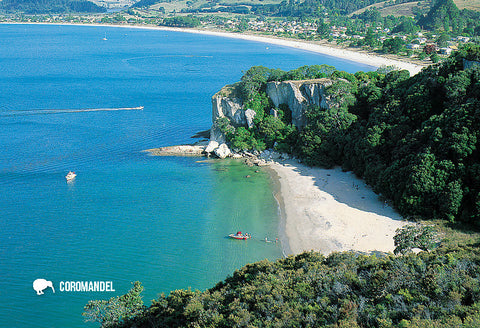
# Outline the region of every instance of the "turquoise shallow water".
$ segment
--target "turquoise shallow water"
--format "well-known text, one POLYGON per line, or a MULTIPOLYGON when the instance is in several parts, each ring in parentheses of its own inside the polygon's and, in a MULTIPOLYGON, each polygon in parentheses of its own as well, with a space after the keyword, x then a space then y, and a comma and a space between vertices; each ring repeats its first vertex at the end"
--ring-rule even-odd
POLYGON ((199 131, 208 129, 211 123, 211 96, 224 85, 239 80, 243 71, 254 65, 291 69, 306 64, 329 64, 351 72, 369 67, 278 46, 225 38, 183 33, 122 28, 30 25, 0 25, 0 202, 0 276, 3 280, 0 296, 0 327, 84 327, 81 310, 88 300, 106 298, 125 293, 130 287, 130 282, 140 280, 145 287, 144 298, 147 304, 160 293, 179 288, 206 289, 247 263, 267 258, 273 260, 282 256, 281 244, 262 242, 263 238, 275 239, 279 234, 278 211, 271 190, 271 182, 266 172, 257 172, 236 161, 201 161, 197 158, 153 157, 140 151, 153 147, 191 142, 190 136, 199 131), (96 281, 112 281, 115 292, 60 292, 59 281, 96 281), (144 106, 144 111, 88 112, 48 114, 41 110, 130 107, 144 106), (31 284, 38 277, 53 281, 56 291, 46 290, 45 295, 37 296, 31 284), (246 242, 226 239, 226 235, 240 229, 252 233, 256 238, 246 242), (79 174, 73 183, 67 185, 64 176, 71 169, 79 174), (106 32, 109 41, 101 41, 106 32))

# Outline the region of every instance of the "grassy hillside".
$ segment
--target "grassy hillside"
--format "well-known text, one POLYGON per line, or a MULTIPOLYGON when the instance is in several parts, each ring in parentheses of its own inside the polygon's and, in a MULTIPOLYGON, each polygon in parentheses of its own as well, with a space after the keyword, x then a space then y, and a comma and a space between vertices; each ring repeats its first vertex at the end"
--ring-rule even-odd
POLYGON ((480 0, 454 0, 454 2, 460 10, 461 9, 468 9, 476 11, 480 11, 480 0))
POLYGON ((197 9, 207 7, 207 6, 213 8, 226 7, 240 5, 253 6, 257 5, 278 4, 283 0, 224 0, 214 3, 210 1, 206 0, 175 0, 171 1, 165 0, 160 0, 160 1, 151 6, 150 5, 150 9, 157 10, 162 7, 164 8, 166 13, 179 12, 183 9, 197 9))
POLYGON ((377 8, 380 12, 383 18, 391 14, 396 17, 403 16, 414 16, 413 8, 420 8, 424 10, 429 8, 430 5, 428 1, 419 1, 411 2, 395 5, 391 5, 391 1, 383 1, 385 2, 380 2, 366 7, 356 11, 349 15, 351 16, 360 14, 370 8, 377 8))

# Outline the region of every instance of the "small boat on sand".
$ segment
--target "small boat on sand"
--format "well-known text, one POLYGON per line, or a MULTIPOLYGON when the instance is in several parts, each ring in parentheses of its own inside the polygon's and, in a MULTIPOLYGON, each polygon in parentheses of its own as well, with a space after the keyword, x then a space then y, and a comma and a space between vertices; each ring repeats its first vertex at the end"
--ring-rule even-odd
POLYGON ((235 234, 230 234, 229 237, 234 239, 245 240, 251 238, 251 235, 248 233, 243 234, 241 233, 243 232, 239 231, 235 234))
POLYGON ((65 177, 67 181, 71 181, 71 180, 75 179, 76 175, 75 172, 71 171, 69 171, 67 175, 65 177))

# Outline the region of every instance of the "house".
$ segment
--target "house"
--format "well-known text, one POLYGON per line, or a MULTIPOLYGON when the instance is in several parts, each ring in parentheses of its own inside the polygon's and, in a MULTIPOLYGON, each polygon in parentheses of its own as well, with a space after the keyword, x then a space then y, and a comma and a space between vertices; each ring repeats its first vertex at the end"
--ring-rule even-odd
POLYGON ((447 47, 443 47, 445 48, 440 48, 440 53, 444 55, 450 55, 452 53, 452 49, 447 47))

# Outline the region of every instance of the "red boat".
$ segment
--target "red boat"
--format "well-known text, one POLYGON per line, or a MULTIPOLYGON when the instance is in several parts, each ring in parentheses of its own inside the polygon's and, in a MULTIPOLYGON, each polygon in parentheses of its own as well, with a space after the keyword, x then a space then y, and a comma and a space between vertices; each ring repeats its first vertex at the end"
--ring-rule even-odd
POLYGON ((235 234, 230 234, 229 237, 232 238, 241 240, 245 240, 251 238, 251 235, 247 233, 243 234, 241 233, 243 232, 239 231, 235 234))

